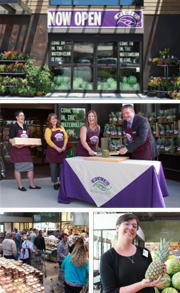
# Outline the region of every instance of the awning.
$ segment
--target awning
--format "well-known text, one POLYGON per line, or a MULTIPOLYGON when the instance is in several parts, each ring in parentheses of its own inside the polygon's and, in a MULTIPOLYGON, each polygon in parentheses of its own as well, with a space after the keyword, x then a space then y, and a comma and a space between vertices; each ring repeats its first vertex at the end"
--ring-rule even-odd
POLYGON ((31 14, 31 9, 21 0, 0 0, 0 14, 9 14, 7 13, 14 14, 31 14))

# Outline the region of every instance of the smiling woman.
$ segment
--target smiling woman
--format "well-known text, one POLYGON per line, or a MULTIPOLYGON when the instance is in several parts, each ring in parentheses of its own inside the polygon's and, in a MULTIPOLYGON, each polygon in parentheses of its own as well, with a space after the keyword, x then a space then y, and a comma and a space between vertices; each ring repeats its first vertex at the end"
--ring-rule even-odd
POLYGON ((152 261, 150 253, 147 249, 134 245, 133 241, 139 228, 139 222, 137 217, 133 214, 124 214, 118 218, 116 222, 116 230, 118 234, 118 241, 116 245, 102 255, 100 265, 100 269, 101 279, 103 287, 103 291, 106 293, 133 293, 137 292, 146 293, 153 293, 155 292, 153 287, 161 285, 167 281, 160 282, 161 276, 156 280, 152 282, 145 278, 145 272, 149 265, 152 261))

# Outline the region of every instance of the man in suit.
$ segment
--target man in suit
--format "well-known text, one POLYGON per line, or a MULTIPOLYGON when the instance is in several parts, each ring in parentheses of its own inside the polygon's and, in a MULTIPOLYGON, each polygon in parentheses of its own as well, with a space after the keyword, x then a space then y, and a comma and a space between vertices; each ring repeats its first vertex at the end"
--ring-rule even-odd
POLYGON ((45 241, 43 236, 42 235, 42 230, 39 230, 39 234, 34 240, 34 244, 36 245, 37 249, 41 250, 45 250, 45 241))
POLYGON ((159 155, 158 154, 158 153, 156 145, 154 138, 152 134, 150 125, 148 121, 145 117, 138 115, 136 115, 134 109, 133 105, 129 104, 122 106, 122 113, 124 118, 123 129, 129 142, 129 144, 124 147, 120 149, 119 154, 123 155, 127 153, 128 152, 132 153, 132 159, 145 160, 152 160, 159 155))

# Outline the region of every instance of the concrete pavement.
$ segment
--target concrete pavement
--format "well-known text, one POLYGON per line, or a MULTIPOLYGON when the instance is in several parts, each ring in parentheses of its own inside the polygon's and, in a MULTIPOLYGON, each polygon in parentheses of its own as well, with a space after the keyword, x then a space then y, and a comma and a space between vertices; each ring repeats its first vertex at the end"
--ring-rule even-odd
MULTIPOLYGON (((57 203, 58 191, 54 190, 51 181, 51 177, 46 178, 35 178, 35 184, 43 188, 39 190, 33 190, 29 189, 29 184, 28 179, 23 179, 24 188, 28 188, 25 193, 18 190, 17 185, 15 179, 9 180, 4 180, 0 181, 0 207, 3 208, 63 208, 96 208, 96 205, 81 201, 73 199, 71 203, 67 205, 68 204, 61 204, 57 203)), ((175 181, 170 180, 166 180, 170 196, 164 198, 165 200, 166 207, 169 208, 173 207, 180 208, 180 183, 175 181)))

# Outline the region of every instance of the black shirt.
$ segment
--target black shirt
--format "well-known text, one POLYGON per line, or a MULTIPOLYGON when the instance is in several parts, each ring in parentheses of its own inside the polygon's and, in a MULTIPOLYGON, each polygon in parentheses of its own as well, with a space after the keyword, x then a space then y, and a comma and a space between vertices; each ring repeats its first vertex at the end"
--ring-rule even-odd
POLYGON ((42 235, 39 235, 35 238, 34 243, 36 245, 37 249, 41 250, 45 249, 45 243, 44 239, 42 235))
MULTIPOLYGON (((134 263, 127 257, 121 255, 116 252, 114 248, 112 248, 106 252, 101 256, 100 266, 101 282, 102 280, 103 289, 105 293, 119 293, 119 288, 126 286, 142 281, 145 277, 145 273, 147 268, 152 261, 150 253, 147 249, 142 247, 136 246, 137 250, 133 257, 134 263), (144 249, 147 253, 147 257, 142 254, 144 249)), ((155 292, 153 287, 147 287, 137 292, 146 293, 153 293, 155 292)))
POLYGON ((23 128, 21 128, 17 122, 11 126, 9 132, 9 138, 11 139, 17 136, 18 134, 18 129, 21 130, 27 130, 28 129, 26 125, 24 124, 23 123, 23 128))

